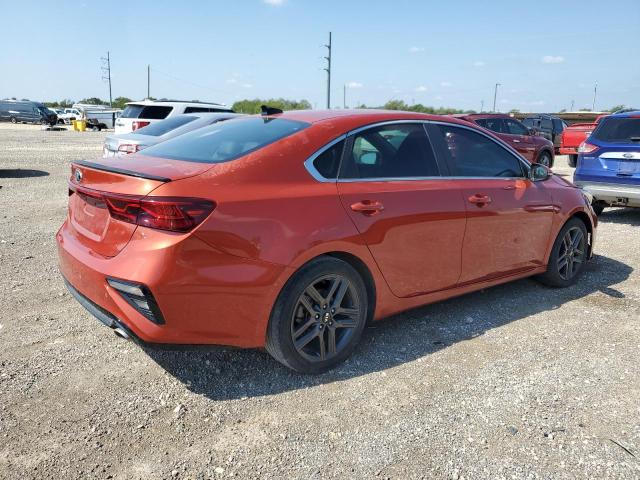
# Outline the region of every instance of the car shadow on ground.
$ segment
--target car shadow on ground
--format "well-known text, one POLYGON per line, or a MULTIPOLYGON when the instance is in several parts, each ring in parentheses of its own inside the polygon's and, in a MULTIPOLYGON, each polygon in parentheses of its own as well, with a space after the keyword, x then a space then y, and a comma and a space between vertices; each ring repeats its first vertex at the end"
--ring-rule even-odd
POLYGON ((598 218, 601 223, 612 223, 629 225, 634 226, 640 226, 640 208, 611 208, 613 209, 606 208, 598 218))
POLYGON ((23 178, 40 177, 49 176, 48 172, 40 170, 28 169, 0 169, 0 178, 23 178))
POLYGON ((550 289, 531 279, 524 279, 408 311, 373 324, 365 331, 359 347, 347 362, 330 372, 316 376, 297 374, 280 365, 263 351, 225 348, 214 348, 180 351, 145 349, 146 353, 165 370, 183 383, 192 391, 214 400, 224 400, 269 395, 343 380, 391 368, 426 356, 456 343, 479 336, 490 330, 515 321, 534 321, 526 317, 545 311, 557 309, 566 303, 594 293, 616 298, 624 298, 624 294, 615 289, 615 285, 627 279, 633 270, 630 266, 610 258, 597 255, 589 265, 579 283, 567 289, 550 289))

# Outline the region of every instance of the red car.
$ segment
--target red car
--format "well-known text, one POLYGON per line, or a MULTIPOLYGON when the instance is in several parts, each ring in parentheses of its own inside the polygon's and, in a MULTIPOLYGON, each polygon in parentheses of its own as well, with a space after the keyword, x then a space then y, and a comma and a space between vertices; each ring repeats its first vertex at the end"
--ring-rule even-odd
POLYGON ((504 114, 465 114, 455 116, 457 117, 476 124, 491 131, 517 151, 530 162, 544 165, 549 167, 553 167, 554 161, 554 143, 540 135, 534 130, 530 129, 516 119, 504 114))
POLYGON ((230 120, 191 132, 127 157, 72 162, 68 216, 57 234, 60 269, 71 292, 85 308, 120 335, 143 343, 222 344, 244 347, 264 347, 280 362, 300 372, 322 372, 340 363, 354 350, 366 323, 407 309, 536 274, 547 285, 568 286, 577 281, 593 251, 596 218, 583 192, 540 165, 531 165, 499 139, 484 130, 454 118, 402 112, 344 110, 276 113, 230 120))

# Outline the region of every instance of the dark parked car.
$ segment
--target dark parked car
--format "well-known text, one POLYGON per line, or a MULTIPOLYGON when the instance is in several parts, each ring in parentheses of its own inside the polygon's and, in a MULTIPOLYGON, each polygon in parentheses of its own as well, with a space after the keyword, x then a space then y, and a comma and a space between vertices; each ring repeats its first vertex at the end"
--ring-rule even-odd
POLYGON ((559 152, 562 131, 568 126, 560 117, 544 114, 540 114, 527 117, 522 122, 525 126, 539 131, 542 136, 554 143, 555 153, 559 152))
POLYGON ((30 101, 0 100, 0 121, 9 121, 13 123, 20 123, 49 124, 54 125, 57 123, 57 115, 42 104, 42 103, 30 101))
POLYGON ((466 114, 455 116, 457 117, 476 124, 495 133, 499 137, 532 163, 538 163, 552 168, 554 161, 554 147, 550 140, 538 135, 536 130, 528 128, 519 121, 505 114, 466 114))

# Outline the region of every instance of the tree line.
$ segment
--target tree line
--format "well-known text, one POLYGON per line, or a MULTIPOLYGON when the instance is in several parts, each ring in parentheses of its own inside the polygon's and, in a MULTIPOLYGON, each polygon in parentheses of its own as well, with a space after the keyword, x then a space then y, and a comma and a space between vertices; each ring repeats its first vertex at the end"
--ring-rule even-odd
MULTIPOLYGON (((234 102, 231 108, 237 113, 254 114, 260 113, 260 106, 266 105, 285 111, 311 109, 311 104, 307 99, 293 100, 283 98, 257 99, 245 99, 234 102)), ((421 104, 408 104, 401 100, 391 100, 380 106, 369 106, 363 103, 355 107, 359 109, 377 109, 409 111, 413 112, 444 115, 449 114, 477 113, 473 110, 466 110, 447 107, 434 107, 421 104)), ((109 102, 96 97, 90 97, 76 102, 70 99, 63 99, 59 101, 44 102, 44 106, 56 108, 69 108, 75 103, 79 103, 108 106, 109 102)), ((127 103, 135 100, 123 96, 113 99, 112 108, 124 109, 127 103)), ((614 112, 625 107, 624 105, 617 105, 603 111, 614 112)), ((509 113, 519 113, 519 109, 512 109, 509 113)), ((150 97, 151 100, 167 100, 150 97)), ((588 109, 581 109, 581 111, 591 111, 588 109)), ((196 103, 200 100, 191 100, 196 103)), ((563 109, 559 113, 567 111, 563 109)))

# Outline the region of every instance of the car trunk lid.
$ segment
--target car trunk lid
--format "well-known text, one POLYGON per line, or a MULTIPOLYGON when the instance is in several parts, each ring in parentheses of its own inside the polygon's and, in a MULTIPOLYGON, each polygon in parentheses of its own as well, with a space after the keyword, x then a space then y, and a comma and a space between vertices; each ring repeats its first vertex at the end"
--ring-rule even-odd
POLYGON ((118 158, 95 162, 81 161, 73 162, 71 168, 71 177, 69 181, 69 208, 68 217, 70 228, 79 242, 92 252, 103 257, 114 257, 127 245, 138 225, 115 219, 110 213, 104 196, 119 198, 142 198, 164 183, 198 174, 209 169, 211 165, 163 159, 156 159, 134 155, 126 158, 118 158))

